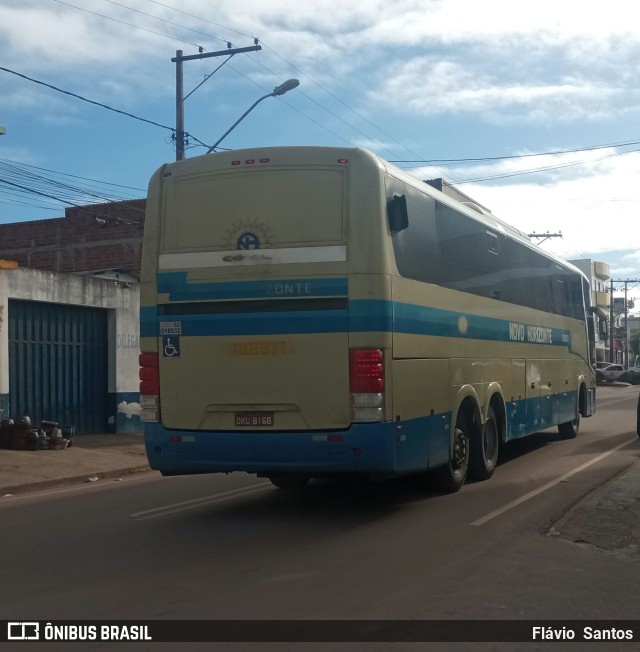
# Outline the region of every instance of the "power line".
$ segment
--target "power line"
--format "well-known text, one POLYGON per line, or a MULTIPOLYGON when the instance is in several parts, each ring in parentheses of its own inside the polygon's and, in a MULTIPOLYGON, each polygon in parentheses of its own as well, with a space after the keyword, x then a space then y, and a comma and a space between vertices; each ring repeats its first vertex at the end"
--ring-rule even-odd
POLYGON ((23 186, 23 185, 12 182, 2 179, 0 179, 0 185, 3 184, 29 192, 46 198, 53 199, 68 206, 71 206, 82 210, 98 218, 107 222, 119 222, 119 223, 135 225, 142 223, 125 219, 120 217, 116 217, 97 211, 86 206, 79 205, 75 203, 47 193, 23 186))
MULTIPOLYGON (((302 75, 332 98, 360 118, 405 149, 415 155, 412 151, 363 115, 351 107, 333 93, 324 87, 265 43, 260 38, 260 43, 294 70, 302 75)), ((301 95, 362 136, 373 142, 379 147, 396 156, 391 150, 371 136, 362 131, 302 91, 298 90, 301 95)), ((250 38, 255 37, 201 17, 187 12, 156 0, 148 0, 155 4, 196 19, 250 38)), ((271 74, 280 79, 285 79, 253 57, 247 57, 271 74)), ((295 109, 302 115, 330 133, 336 134, 300 110, 295 109)), ((185 29, 191 29, 168 20, 152 16, 157 20, 180 26, 185 29)), ((232 66, 228 66, 234 70, 262 89, 261 86, 238 71, 232 66)), ((126 6, 111 0, 104 1, 126 8, 126 6)), ((284 103, 293 108, 289 103, 284 103)), ((346 139, 340 137, 342 141, 346 139)), ((138 10, 130 9, 137 12, 138 10)))
MULTIPOLYGON (((265 46, 275 55, 305 77, 335 100, 390 139, 411 153, 418 156, 399 141, 379 127, 359 112, 354 109, 279 54, 271 47, 265 46)), ((204 49, 201 45, 187 41, 119 19, 100 13, 82 8, 62 0, 52 0, 59 4, 134 28, 204 49)), ((299 91, 303 97, 331 115, 335 119, 341 122, 364 138, 374 143, 379 148, 388 152, 393 156, 398 155, 375 138, 361 130, 319 102, 303 92, 299 91)), ((221 37, 197 30, 134 8, 114 0, 103 0, 111 4, 155 20, 211 38, 228 42, 221 37)), ((156 0, 149 0, 153 3, 203 22, 252 38, 252 36, 176 8, 156 0)), ((328 128, 299 109, 295 109, 298 113, 329 133, 352 145, 350 141, 337 135, 328 128)), ((283 79, 283 77, 252 57, 248 57, 255 63, 279 79, 283 79)), ((244 75, 230 64, 229 66, 235 72, 243 76, 260 88, 263 88, 253 80, 244 75)), ((209 147, 204 143, 192 137, 200 146, 209 147)), ((293 108, 289 103, 285 102, 289 107, 293 108)))
POLYGON ((216 23, 212 21, 171 6, 158 1, 159 0, 148 0, 152 3, 182 14, 213 25, 221 28, 249 38, 254 38, 256 35, 250 35, 245 33, 223 25, 216 23))
POLYGON ((185 41, 167 34, 132 24, 122 20, 118 19, 83 8, 61 0, 52 0, 55 2, 62 5, 109 20, 121 24, 131 27, 159 36, 183 43, 187 43, 199 48, 199 44, 185 41))
MULTIPOLYGON (((109 3, 153 19, 158 21, 163 22, 200 35, 226 42, 226 39, 197 30, 188 27, 163 18, 158 17, 153 15, 117 2, 114 0, 103 0, 109 3)), ((124 24, 134 27, 139 27, 125 22, 124 24)), ((106 17, 100 14, 96 14, 102 17, 106 17)))
MULTIPOLYGON (((21 164, 0 158, 0 195, 8 200, 2 203, 17 206, 27 206, 52 211, 60 211, 60 205, 71 206, 84 210, 108 222, 112 222, 117 219, 91 208, 87 208, 87 204, 106 203, 117 201, 125 201, 134 197, 125 198, 111 189, 140 190, 131 187, 105 182, 28 165, 21 164), (89 182, 89 186, 78 186, 67 179, 78 179, 89 182), (40 199, 39 203, 24 201, 32 195, 40 199)), ((132 204, 131 211, 143 215, 144 209, 132 204)), ((134 199, 140 199, 139 195, 134 199)))
POLYGON ((155 126, 174 132, 174 128, 164 125, 148 119, 137 116, 131 113, 116 109, 110 106, 87 98, 78 94, 65 90, 53 85, 33 78, 10 69, 0 66, 0 70, 15 75, 24 79, 51 89, 56 91, 83 101, 134 119, 155 126))
POLYGON ((19 163, 6 159, 0 159, 0 164, 7 164, 25 168, 27 168, 47 172, 58 175, 95 183, 103 185, 112 186, 129 190, 133 190, 139 192, 147 192, 143 189, 115 183, 98 180, 49 169, 23 163, 19 163))
MULTIPOLYGON (((13 70, 0 66, 0 70, 12 74, 29 81, 91 104, 151 125, 170 131, 172 134, 172 139, 175 139, 176 128, 165 125, 156 122, 110 106, 103 103, 92 100, 83 96, 63 89, 56 86, 33 78, 13 70)), ((184 135, 199 143, 202 146, 207 147, 209 146, 188 132, 184 135)))
POLYGON ((435 159, 413 160, 394 160, 389 162, 396 164, 433 164, 446 165, 471 162, 480 162, 530 158, 542 156, 551 156, 568 153, 572 153, 590 151, 615 147, 622 147, 640 144, 640 140, 635 140, 599 145, 587 146, 583 147, 535 153, 487 157, 475 157, 451 159, 435 159))
POLYGON ((614 153, 594 159, 583 161, 576 161, 568 163, 525 170, 510 173, 506 173, 475 178, 459 180, 453 182, 459 184, 477 182, 507 178, 529 174, 559 169, 592 163, 608 159, 633 153, 640 151, 639 149, 623 152, 614 153))
MULTIPOLYGON (((308 79, 316 86, 357 116, 365 121, 386 136, 408 151, 414 154, 411 150, 397 140, 392 136, 376 125, 363 115, 351 107, 333 93, 325 88, 306 73, 286 59, 262 40, 260 38, 260 43, 267 49, 301 75, 308 79)), ((369 135, 361 131, 351 124, 303 92, 298 90, 301 95, 327 112, 335 118, 347 125, 347 126, 366 138, 373 141, 378 146, 395 155, 394 153, 369 135)), ((191 17, 237 33, 244 36, 250 37, 250 35, 232 29, 209 20, 181 10, 155 0, 149 0, 149 1, 164 7, 191 17)), ((267 67, 261 62, 249 56, 250 59, 272 74, 281 79, 284 78, 267 67)), ((308 117, 304 112, 299 111, 303 116, 308 117)), ((312 121, 324 128, 322 124, 312 121)), ((110 2, 113 0, 105 0, 110 2)))

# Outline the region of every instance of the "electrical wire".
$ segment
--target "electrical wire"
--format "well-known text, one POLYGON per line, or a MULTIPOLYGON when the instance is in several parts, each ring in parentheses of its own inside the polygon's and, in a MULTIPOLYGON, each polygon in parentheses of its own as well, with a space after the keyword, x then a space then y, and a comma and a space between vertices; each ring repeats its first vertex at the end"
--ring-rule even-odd
MULTIPOLYGON (((165 38, 183 43, 187 43, 187 42, 167 34, 139 26, 96 12, 72 4, 61 0, 52 0, 52 1, 65 6, 90 14, 121 24, 125 25, 165 38)), ((188 44, 198 47, 200 46, 196 43, 188 42, 188 44)))
POLYGON ((113 222, 132 225, 142 224, 143 220, 136 222, 119 217, 114 217, 105 213, 96 210, 87 206, 80 205, 62 198, 44 192, 2 179, 0 179, 0 185, 7 185, 22 190, 31 194, 35 194, 47 198, 55 200, 68 206, 74 207, 86 212, 99 219, 109 223, 113 222))
MULTIPOLYGON (((609 147, 619 147, 640 144, 639 140, 627 142, 576 148, 547 152, 491 157, 471 157, 456 159, 390 159, 391 163, 402 165, 428 164, 441 166, 484 161, 514 160, 547 155, 592 151, 609 147)), ((261 40, 262 45, 298 73, 302 75, 340 104, 405 149, 411 150, 321 85, 261 40)), ((227 39, 205 32, 200 31, 128 6, 114 0, 103 1, 164 23, 214 39, 228 43, 227 39)), ((585 161, 553 166, 548 166, 534 169, 479 178, 454 181, 456 183, 467 183, 506 178, 589 163, 585 161)), ((298 90, 301 95, 365 138, 373 142, 380 148, 396 156, 390 149, 303 92, 298 90)), ((53 0, 54 2, 138 29, 156 34, 198 47, 202 46, 136 25, 76 6, 62 0, 53 0)), ((177 8, 157 0, 149 0, 149 2, 181 14, 249 38, 255 38, 254 36, 177 8)), ((352 144, 349 140, 340 136, 286 101, 282 100, 288 107, 293 109, 301 115, 346 143, 352 144)), ((283 78, 256 59, 248 55, 252 61, 279 79, 283 78)), ((229 64, 235 72, 260 88, 268 92, 265 88, 229 64)), ((185 134, 199 144, 194 147, 202 146, 209 148, 206 144, 189 134, 185 134)), ((175 129, 162 125, 157 125, 171 130, 175 136, 175 129)), ((117 110, 111 109, 132 117, 138 117, 117 110)), ((96 103, 106 108, 110 107, 96 103)), ((198 87, 208 79, 207 77, 198 87)))
MULTIPOLYGON (((10 201, 4 202, 14 205, 30 206, 53 211, 61 209, 60 205, 77 207, 90 212, 107 221, 117 221, 117 219, 98 210, 87 208, 87 204, 106 203, 136 199, 141 197, 132 197, 130 192, 123 194, 120 190, 138 191, 139 189, 77 176, 18 163, 0 158, 0 194, 10 201), (28 203, 23 200, 33 194, 41 199, 41 204, 28 203), (65 179, 67 178, 88 181, 89 185, 75 185, 65 179)), ((143 217, 144 209, 133 204, 130 209, 143 217)))
MULTIPOLYGON (((156 20, 200 35, 219 40, 226 43, 229 42, 225 39, 197 30, 153 15, 117 2, 114 0, 103 0, 113 5, 114 5, 156 20)), ((124 23, 131 26, 138 27, 129 23, 124 23)), ((96 14, 103 17, 101 14, 96 14)))
MULTIPOLYGON (((271 47, 265 46, 275 55, 309 80, 334 99, 389 138, 412 153, 416 155, 394 138, 336 96, 280 55, 271 47)), ((370 135, 364 132, 302 91, 297 91, 306 99, 328 113, 364 138, 376 144, 379 148, 388 152, 394 156, 398 155, 370 135)), ((191 28, 128 6, 114 0, 103 0, 106 2, 153 19, 197 34, 229 43, 226 39, 191 28)), ((53 0, 54 2, 138 29, 167 37, 177 41, 190 44, 205 50, 201 45, 180 39, 96 12, 85 9, 61 0, 53 0)), ((162 3, 150 0, 156 4, 191 17, 232 31, 236 31, 219 24, 183 11, 162 3)), ((283 80, 282 76, 278 74, 253 57, 249 56, 252 61, 277 78, 283 80)), ((333 135, 338 135, 299 109, 295 110, 318 126, 326 130, 333 135)), ((228 65, 235 73, 242 74, 234 66, 228 65)), ((252 83, 260 87, 254 80, 242 75, 252 83)), ((346 139, 338 136, 342 141, 353 144, 346 139)), ((197 141, 200 146, 208 147, 201 141, 197 141)), ((250 36, 241 32, 236 32, 245 36, 250 36)), ((285 102, 292 109, 292 104, 285 102)))
MULTIPOLYGON (((260 39, 260 44, 271 52, 298 73, 306 78, 333 99, 376 129, 385 136, 414 155, 418 155, 353 108, 347 104, 336 95, 324 87, 303 71, 289 61, 260 39)), ((394 152, 374 138, 323 105, 299 89, 298 93, 306 99, 328 113, 333 117, 355 131, 361 136, 374 143, 381 149, 397 156, 394 152)), ((196 15, 189 13, 156 0, 148 0, 153 3, 163 7, 213 25, 220 28, 229 30, 246 37, 255 38, 252 36, 196 15)), ((250 60, 280 80, 285 80, 282 76, 276 73, 253 56, 247 55, 250 60)), ((300 114, 333 135, 337 135, 302 111, 297 109, 300 114)), ((111 0, 104 1, 126 8, 126 6, 111 0)), ((178 24, 161 18, 153 17, 159 20, 174 25, 178 24)), ((352 144, 347 139, 339 137, 342 141, 352 144)), ((229 65, 236 73, 240 72, 235 68, 229 65)), ((260 85, 245 76, 251 82, 259 86, 260 85)), ((184 26, 179 26, 187 29, 191 29, 184 26)), ((291 107, 290 103, 284 103, 291 107)), ((133 8, 132 11, 139 11, 133 8)))
POLYGON ((532 169, 519 171, 510 173, 506 173, 474 178, 458 180, 454 180, 453 183, 461 184, 466 183, 475 183, 524 175, 537 173, 588 164, 633 153, 640 151, 640 149, 636 149, 625 152, 618 152, 597 158, 584 161, 578 161, 550 166, 546 166, 532 169))
POLYGON ((13 70, 0 66, 0 70, 12 74, 29 81, 48 88, 83 101, 134 119, 158 127, 175 132, 174 128, 167 126, 145 118, 140 117, 128 112, 117 109, 103 103, 92 100, 80 95, 63 89, 56 86, 33 78, 13 70))

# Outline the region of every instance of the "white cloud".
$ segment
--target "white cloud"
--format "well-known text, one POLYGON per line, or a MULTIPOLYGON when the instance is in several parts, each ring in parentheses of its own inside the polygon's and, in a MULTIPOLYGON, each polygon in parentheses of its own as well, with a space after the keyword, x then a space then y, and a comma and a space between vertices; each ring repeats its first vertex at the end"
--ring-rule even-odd
MULTIPOLYGON (((125 0, 122 7, 103 0, 67 0, 80 10, 49 0, 0 0, 0 56, 3 66, 132 113, 168 123, 175 105, 175 68, 170 59, 178 48, 195 54, 197 42, 209 50, 225 49, 225 38, 239 47, 253 44, 253 35, 265 42, 261 53, 236 57, 187 104, 187 129, 202 139, 232 123, 255 98, 287 77, 300 77, 301 88, 283 100, 310 116, 311 122, 282 106, 280 114, 292 116, 288 138, 299 120, 297 136, 322 144, 363 143, 390 159, 389 150, 403 149, 394 138, 423 153, 438 138, 439 153, 455 148, 455 156, 512 154, 515 145, 539 151, 640 137, 634 130, 640 103, 637 62, 640 58, 640 29, 633 0, 540 0, 527 2, 510 0, 310 0, 162 0, 162 4, 147 0, 125 0), (349 110, 340 100, 380 126, 378 131, 349 110), (128 7, 163 18, 173 25, 130 11, 128 7), (325 94, 303 74, 315 79, 334 96, 325 94)), ((562 230, 564 237, 544 244, 574 258, 591 251, 625 250, 618 263, 639 269, 637 235, 639 154, 597 160, 615 151, 602 151, 420 170, 420 179, 438 176, 456 180, 522 172, 533 167, 566 165, 576 160, 590 160, 589 165, 551 169, 544 173, 463 185, 463 190, 524 231, 562 230)), ((100 110, 84 113, 88 105, 1 72, 3 108, 14 121, 53 122, 62 126, 54 135, 71 144, 61 129, 65 121, 99 120, 100 110)), ((185 64, 185 89, 190 89, 219 64, 218 59, 185 64)), ((264 106, 235 133, 261 138, 266 130, 250 132, 267 110, 264 106)), ((112 136, 106 139, 99 160, 106 160, 112 147, 121 153, 112 136)), ((0 144, 5 152, 18 150, 12 135, 0 144)), ((49 155, 49 166, 62 155, 57 145, 49 155)), ((37 158, 46 148, 34 143, 31 154, 37 158)), ((20 144, 24 160, 30 149, 20 144)))

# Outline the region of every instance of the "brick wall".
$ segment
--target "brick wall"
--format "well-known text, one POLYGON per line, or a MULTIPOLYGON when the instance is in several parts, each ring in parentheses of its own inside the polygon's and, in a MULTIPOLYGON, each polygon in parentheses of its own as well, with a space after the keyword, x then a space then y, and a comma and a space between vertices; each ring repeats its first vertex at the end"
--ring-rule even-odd
POLYGON ((141 255, 145 199, 68 208, 65 212, 65 217, 0 225, 0 259, 17 261, 19 266, 58 272, 89 272, 113 269, 125 269, 139 274, 141 255))

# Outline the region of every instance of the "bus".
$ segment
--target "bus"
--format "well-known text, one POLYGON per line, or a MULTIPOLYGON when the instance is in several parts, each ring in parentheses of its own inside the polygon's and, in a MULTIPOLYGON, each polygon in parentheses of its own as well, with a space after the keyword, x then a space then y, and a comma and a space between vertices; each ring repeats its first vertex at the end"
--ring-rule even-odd
POLYGON ((576 437, 581 419, 595 411, 594 325, 588 280, 578 269, 536 247, 525 235, 482 208, 457 200, 361 148, 277 147, 238 150, 195 157, 162 166, 150 180, 145 220, 141 282, 140 397, 149 465, 164 475, 245 472, 267 478, 278 488, 300 489, 311 479, 356 473, 375 480, 427 472, 443 492, 457 492, 469 477, 486 480, 493 474, 501 445, 556 425, 564 438, 576 437))

